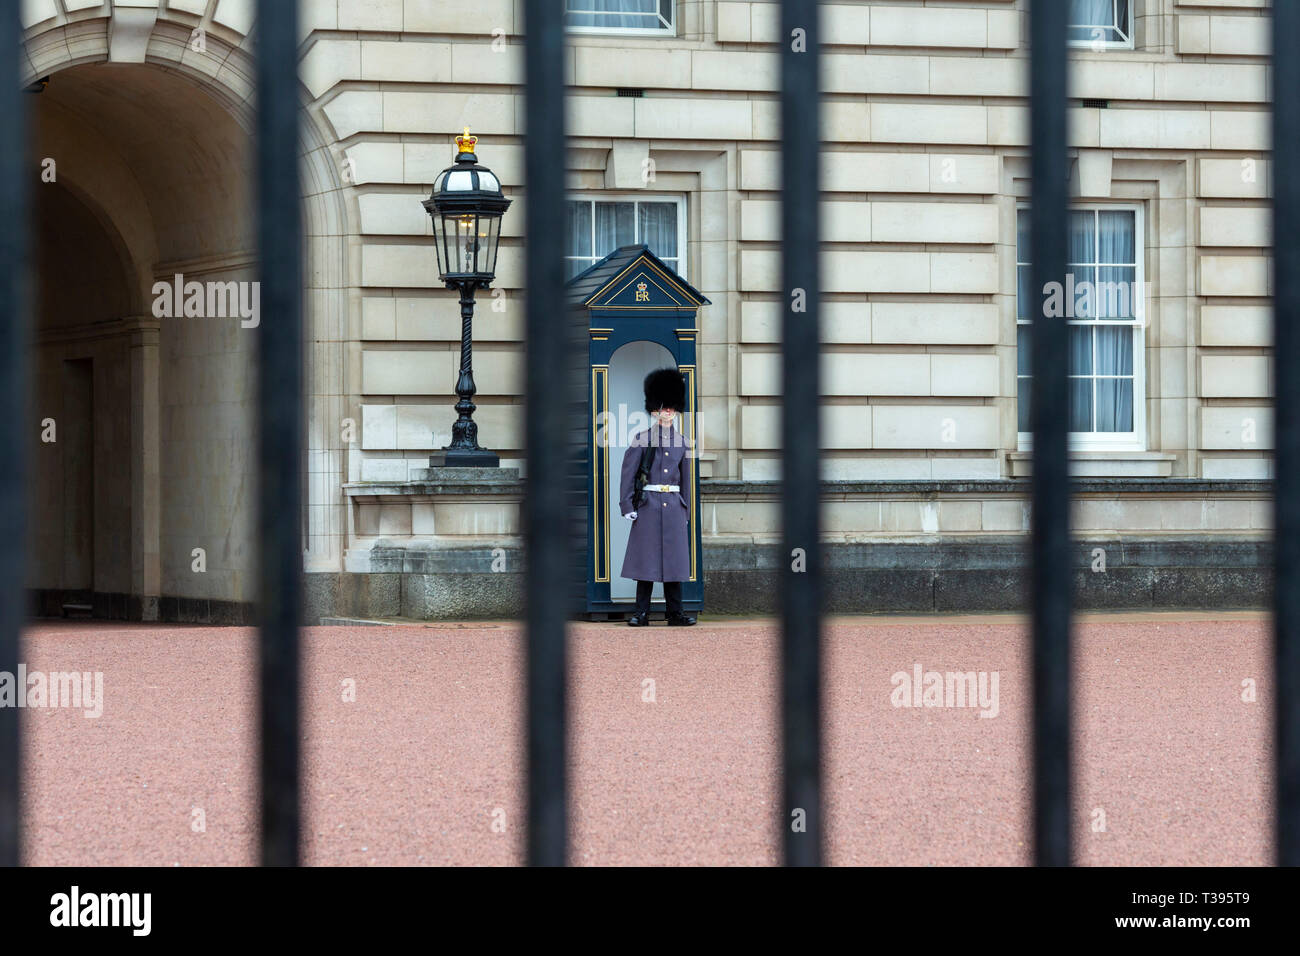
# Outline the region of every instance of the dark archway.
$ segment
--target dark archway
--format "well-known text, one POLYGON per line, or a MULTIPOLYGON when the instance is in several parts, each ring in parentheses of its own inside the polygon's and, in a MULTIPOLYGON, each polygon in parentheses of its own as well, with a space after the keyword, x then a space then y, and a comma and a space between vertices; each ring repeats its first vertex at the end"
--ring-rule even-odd
POLYGON ((36 246, 34 373, 37 420, 54 422, 34 443, 32 473, 33 558, 29 583, 46 615, 77 611, 113 618, 239 620, 246 615, 251 570, 254 325, 224 307, 184 316, 158 305, 162 289, 173 290, 176 281, 243 291, 246 301, 255 301, 249 197, 249 141, 241 122, 201 84, 178 72, 155 65, 97 63, 70 67, 53 74, 43 92, 33 97, 36 246))

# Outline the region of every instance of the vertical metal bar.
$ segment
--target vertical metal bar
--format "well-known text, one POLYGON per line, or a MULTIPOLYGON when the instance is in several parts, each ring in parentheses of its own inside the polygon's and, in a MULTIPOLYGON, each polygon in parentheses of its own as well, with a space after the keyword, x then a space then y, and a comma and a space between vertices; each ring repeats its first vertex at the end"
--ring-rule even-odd
MULTIPOLYGON (((29 349, 28 279, 28 177, 34 175, 27 167, 26 103, 20 85, 22 55, 18 0, 5 0, 0 6, 0 61, 11 64, 0 87, 0 131, 6 146, 0 153, 0 221, 6 225, 0 232, 0 312, 3 316, 3 340, 0 344, 0 486, 0 672, 17 674, 25 609, 26 553, 26 461, 29 420, 27 413, 29 349)), ((16 866, 20 859, 20 709, 0 706, 0 866, 16 866)))
POLYGON ((1031 0, 1030 9, 1031 236, 1033 289, 1038 305, 1031 318, 1031 411, 1033 438, 1031 565, 1033 650, 1034 855, 1038 866, 1065 866, 1071 861, 1070 624, 1072 589, 1069 516, 1070 490, 1067 455, 1069 408, 1066 317, 1062 311, 1049 309, 1049 289, 1057 289, 1057 303, 1064 294, 1068 241, 1067 68, 1067 4, 1054 0, 1031 0))
POLYGON ((567 435, 573 423, 566 374, 576 350, 565 310, 563 247, 550 239, 565 220, 566 160, 562 0, 525 0, 525 48, 526 308, 526 468, 523 516, 526 552, 528 763, 528 816, 527 859, 530 865, 558 866, 567 863, 566 714, 566 628, 572 564, 567 513, 570 503, 559 488, 568 482, 567 435), (557 395, 557 375, 563 383, 557 395))
MULTIPOLYGON (((1276 692, 1275 716, 1277 864, 1284 866, 1300 866, 1300 615, 1300 420, 1300 379, 1292 374, 1276 376, 1274 521, 1275 577, 1274 645, 1276 692)), ((1300 159, 1300 103, 1295 94, 1300 85, 1300 58, 1296 57, 1295 42, 1300 39, 1300 3, 1276 2, 1272 6, 1273 144, 1271 184, 1273 192, 1274 368, 1291 370, 1300 356, 1300 181, 1289 172, 1300 159)))
POLYGON ((299 117, 297 63, 297 4, 280 0, 258 0, 256 76, 257 115, 256 126, 257 223, 262 316, 258 329, 259 429, 258 537, 259 549, 261 846, 262 865, 291 867, 299 862, 299 622, 302 581, 301 484, 303 425, 303 370, 301 224, 299 176, 299 117))
POLYGON ((821 710, 820 705, 822 573, 820 503, 819 254, 820 228, 820 102, 818 5, 816 0, 782 0, 781 22, 782 224, 783 322, 782 489, 782 535, 780 605, 782 624, 782 677, 784 853, 786 865, 815 866, 822 862, 821 710))

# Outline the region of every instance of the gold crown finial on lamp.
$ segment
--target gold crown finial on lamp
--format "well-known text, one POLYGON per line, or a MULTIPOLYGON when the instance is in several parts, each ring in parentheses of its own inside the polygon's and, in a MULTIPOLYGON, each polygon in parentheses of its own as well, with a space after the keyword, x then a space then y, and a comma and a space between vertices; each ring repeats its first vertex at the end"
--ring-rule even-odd
POLYGON ((478 137, 470 135, 469 127, 465 125, 463 134, 456 137, 455 141, 458 147, 458 154, 474 153, 478 137))

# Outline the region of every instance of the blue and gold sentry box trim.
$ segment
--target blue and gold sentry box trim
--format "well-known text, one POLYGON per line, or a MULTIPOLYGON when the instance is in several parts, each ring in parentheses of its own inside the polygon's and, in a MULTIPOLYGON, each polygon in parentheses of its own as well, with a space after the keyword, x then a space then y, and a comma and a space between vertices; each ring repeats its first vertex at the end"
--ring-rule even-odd
MULTIPOLYGON (((710 301, 643 245, 622 246, 568 282, 569 306, 586 310, 589 335, 590 390, 587 397, 591 422, 587 461, 588 482, 586 611, 591 614, 627 611, 629 603, 611 599, 611 580, 617 556, 611 555, 609 489, 622 464, 612 459, 610 447, 598 447, 598 424, 609 407, 609 369, 611 357, 622 345, 638 341, 656 342, 668 350, 686 379, 688 441, 698 449, 698 388, 697 373, 698 310, 710 301)), ((686 496, 690 506, 690 578, 683 586, 684 608, 698 611, 702 604, 701 540, 698 459, 690 456, 688 463, 690 478, 686 496)))

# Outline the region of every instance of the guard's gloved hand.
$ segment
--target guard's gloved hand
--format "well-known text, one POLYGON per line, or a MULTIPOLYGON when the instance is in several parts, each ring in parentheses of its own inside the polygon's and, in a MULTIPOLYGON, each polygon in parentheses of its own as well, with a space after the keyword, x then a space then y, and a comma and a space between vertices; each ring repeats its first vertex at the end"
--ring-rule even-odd
POLYGON ((624 517, 630 520, 635 520, 638 515, 637 510, 623 515, 624 517))

